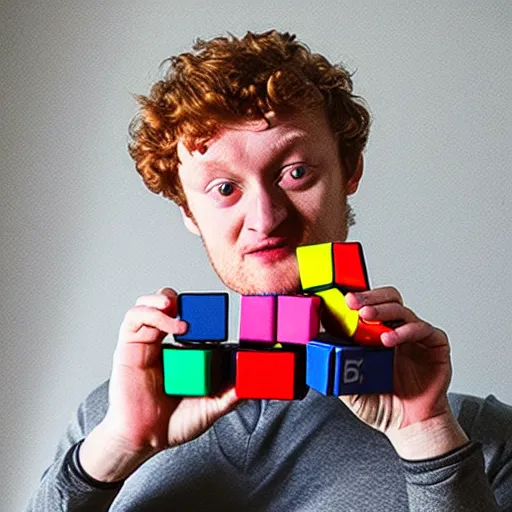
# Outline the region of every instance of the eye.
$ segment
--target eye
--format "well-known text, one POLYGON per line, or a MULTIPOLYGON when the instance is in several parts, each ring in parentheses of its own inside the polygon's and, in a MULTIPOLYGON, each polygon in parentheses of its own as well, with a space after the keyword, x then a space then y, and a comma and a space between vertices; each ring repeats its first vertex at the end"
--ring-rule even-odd
POLYGON ((223 196, 227 197, 231 195, 234 191, 234 185, 228 182, 226 182, 221 184, 218 187, 218 192, 223 196))
POLYGON ((283 169, 278 182, 280 187, 285 190, 296 191, 304 190, 313 185, 316 180, 316 173, 313 172, 313 168, 309 165, 303 164, 295 164, 286 167, 283 169))
POLYGON ((240 187, 236 183, 229 181, 219 181, 212 184, 207 190, 207 192, 214 201, 217 207, 228 207, 233 205, 240 199, 241 193, 240 187))
POLYGON ((291 170, 290 175, 293 179, 297 180, 302 178, 306 174, 307 170, 305 166, 298 166, 291 170))

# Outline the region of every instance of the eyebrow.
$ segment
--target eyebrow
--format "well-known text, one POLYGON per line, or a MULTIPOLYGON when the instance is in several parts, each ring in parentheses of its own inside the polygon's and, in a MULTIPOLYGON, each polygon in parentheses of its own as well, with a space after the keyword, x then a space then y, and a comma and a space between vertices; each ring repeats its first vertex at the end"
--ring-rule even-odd
POLYGON ((309 138, 306 132, 300 131, 295 131, 291 132, 287 132, 275 142, 275 143, 271 145, 271 149, 272 153, 280 153, 289 148, 299 143, 308 142, 309 138))
MULTIPOLYGON (((288 132, 281 136, 271 145, 270 150, 273 157, 272 159, 276 159, 281 157, 283 153, 292 148, 297 144, 306 142, 310 140, 307 133, 303 131, 291 131, 293 132, 288 132)), ((201 163, 201 167, 204 174, 208 174, 219 170, 228 171, 230 170, 230 162, 222 158, 219 159, 205 160, 201 163)))

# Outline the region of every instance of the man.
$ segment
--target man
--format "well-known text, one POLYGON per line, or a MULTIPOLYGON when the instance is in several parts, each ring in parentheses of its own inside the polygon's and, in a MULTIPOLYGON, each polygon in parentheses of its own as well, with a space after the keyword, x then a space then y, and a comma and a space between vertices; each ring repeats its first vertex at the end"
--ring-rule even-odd
MULTIPOLYGON (((181 398, 163 396, 159 345, 166 335, 184 333, 187 323, 176 319, 176 291, 164 287, 153 295, 140 297, 122 322, 110 381, 92 393, 81 406, 29 506, 30 510, 430 510, 496 510, 512 507, 512 474, 511 449, 512 411, 492 397, 485 400, 446 394, 452 373, 447 336, 405 307, 397 289, 384 288, 346 296, 349 305, 367 320, 400 321, 401 325, 381 338, 386 347, 396 347, 395 394, 342 397, 345 402, 310 391, 302 402, 254 401, 239 403, 232 388, 213 398, 181 398)), ((272 32, 198 42, 193 51, 171 59, 166 78, 154 85, 148 97, 140 98, 141 110, 131 128, 130 152, 148 188, 177 202, 187 228, 201 237, 211 263, 226 286, 240 293, 295 293, 300 289, 295 249, 299 245, 346 239, 350 216, 346 197, 356 192, 363 170, 362 152, 368 136, 369 114, 353 92, 348 72, 307 49, 288 34, 272 32)))

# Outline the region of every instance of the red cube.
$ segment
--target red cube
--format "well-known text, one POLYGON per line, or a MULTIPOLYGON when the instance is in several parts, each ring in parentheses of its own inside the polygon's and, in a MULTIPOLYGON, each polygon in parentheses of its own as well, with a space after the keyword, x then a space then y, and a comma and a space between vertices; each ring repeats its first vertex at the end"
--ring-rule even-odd
POLYGON ((275 348, 264 350, 239 349, 236 358, 236 382, 235 386, 237 397, 245 399, 273 399, 290 400, 303 398, 307 392, 308 388, 305 382, 305 345, 295 345, 294 348, 275 348))

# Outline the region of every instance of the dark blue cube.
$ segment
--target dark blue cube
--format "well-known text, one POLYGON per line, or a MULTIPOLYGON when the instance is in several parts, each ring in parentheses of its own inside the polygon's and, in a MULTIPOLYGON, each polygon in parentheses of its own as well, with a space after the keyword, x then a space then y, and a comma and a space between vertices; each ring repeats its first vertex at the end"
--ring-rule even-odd
POLYGON ((182 335, 175 335, 174 338, 179 341, 224 341, 228 339, 228 294, 224 292, 217 293, 183 293, 178 296, 178 317, 189 324, 188 331, 182 335))
POLYGON ((334 348, 334 365, 333 394, 337 396, 341 395, 356 394, 389 393, 393 391, 393 370, 394 350, 387 348, 377 348, 365 346, 346 346, 334 348))
POLYGON ((352 394, 390 393, 393 389, 393 371, 394 349, 380 348, 347 344, 346 340, 332 337, 330 339, 320 340, 314 340, 307 344, 306 384, 323 394, 336 396, 352 394))

